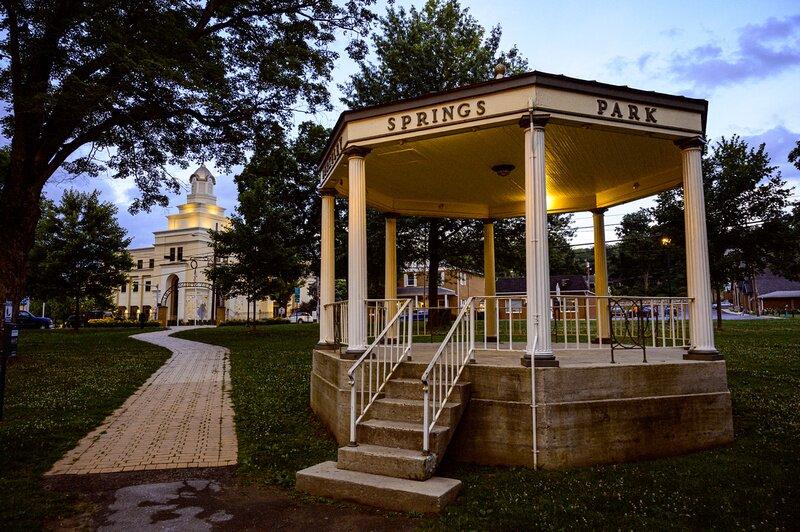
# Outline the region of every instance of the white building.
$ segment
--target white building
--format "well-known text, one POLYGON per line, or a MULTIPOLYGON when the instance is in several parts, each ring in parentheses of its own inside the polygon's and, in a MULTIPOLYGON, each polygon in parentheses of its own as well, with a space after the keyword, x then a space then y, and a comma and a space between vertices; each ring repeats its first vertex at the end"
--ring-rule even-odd
MULTIPOLYGON (((191 192, 187 196, 186 203, 178 206, 178 213, 167 215, 167 229, 154 232, 154 246, 129 249, 135 265, 128 275, 128 282, 117 290, 114 297, 118 312, 131 319, 136 319, 142 311, 151 319, 156 319, 155 307, 160 306, 166 309, 166 319, 171 323, 191 323, 196 319, 200 321, 212 320, 214 313, 212 302, 214 287, 206 277, 205 270, 214 260, 208 230, 225 228, 228 224, 224 208, 217 205, 214 190, 217 178, 202 164, 190 177, 191 192)), ((244 319, 247 315, 247 303, 244 296, 225 300, 217 296, 218 309, 224 309, 224 316, 216 315, 216 320, 227 319, 244 319)), ((256 318, 273 317, 273 302, 268 300, 257 303, 256 318)))

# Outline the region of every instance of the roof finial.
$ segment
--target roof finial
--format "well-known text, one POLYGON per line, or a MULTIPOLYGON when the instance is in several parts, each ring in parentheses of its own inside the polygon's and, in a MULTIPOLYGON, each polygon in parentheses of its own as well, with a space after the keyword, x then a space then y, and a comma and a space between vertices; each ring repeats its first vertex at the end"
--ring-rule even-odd
POLYGON ((495 66, 494 70, 495 74, 495 79, 500 79, 505 77, 506 71, 506 67, 503 63, 499 63, 495 66))

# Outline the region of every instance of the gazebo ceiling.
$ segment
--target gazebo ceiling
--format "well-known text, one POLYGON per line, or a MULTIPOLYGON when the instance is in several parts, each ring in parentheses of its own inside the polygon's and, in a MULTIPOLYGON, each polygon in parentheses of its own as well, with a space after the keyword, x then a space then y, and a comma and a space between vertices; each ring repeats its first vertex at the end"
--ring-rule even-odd
POLYGON ((367 202, 373 208, 405 215, 489 218, 520 216, 524 214, 525 135, 518 122, 532 104, 536 113, 547 113, 552 117, 545 130, 545 148, 548 210, 554 212, 576 211, 611 206, 657 193, 682 183, 681 154, 674 140, 703 134, 706 102, 665 95, 652 96, 654 104, 641 91, 572 80, 593 94, 576 93, 575 83, 563 88, 564 77, 544 78, 540 75, 505 79, 449 93, 354 113, 339 122, 322 168, 321 186, 348 195, 346 147, 357 146, 372 149, 365 159, 367 202), (454 118, 447 123, 432 124, 434 118, 442 120, 442 109, 454 108, 454 118), (491 167, 502 164, 515 166, 507 176, 498 175, 491 167), (464 105, 460 118, 458 105, 464 105))

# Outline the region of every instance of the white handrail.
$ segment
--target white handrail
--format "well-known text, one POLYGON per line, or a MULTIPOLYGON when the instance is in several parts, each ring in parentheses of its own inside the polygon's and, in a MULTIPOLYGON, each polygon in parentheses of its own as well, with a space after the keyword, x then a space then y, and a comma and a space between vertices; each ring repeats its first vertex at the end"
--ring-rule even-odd
MULTIPOLYGON (((531 387, 532 399, 531 403, 532 413, 532 445, 534 470, 538 469, 538 449, 537 428, 536 393, 535 370, 536 365, 534 361, 531 362, 531 387)), ((535 353, 538 341, 538 331, 534 330, 534 334, 531 353, 535 353)), ((538 324, 539 315, 534 317, 534 323, 538 324)))
POLYGON ((412 317, 410 300, 405 300, 392 318, 383 328, 373 341, 351 367, 348 371, 348 378, 351 390, 350 427, 350 446, 357 446, 356 427, 379 395, 394 372, 407 355, 412 345, 411 322, 412 317), (405 312, 405 330, 403 330, 401 320, 405 312), (357 389, 356 372, 361 390, 357 389))
POLYGON ((430 453, 430 431, 434 427, 467 363, 474 360, 474 338, 475 334, 474 323, 475 318, 474 297, 467 298, 467 300, 437 351, 423 373, 421 379, 423 390, 423 453, 430 453))

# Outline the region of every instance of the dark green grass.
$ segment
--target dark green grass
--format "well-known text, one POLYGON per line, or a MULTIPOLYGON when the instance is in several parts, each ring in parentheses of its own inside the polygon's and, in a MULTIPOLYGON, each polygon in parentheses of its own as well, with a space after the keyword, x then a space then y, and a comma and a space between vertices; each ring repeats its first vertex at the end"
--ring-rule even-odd
MULTIPOLYGON (((782 320, 727 322, 717 337, 718 346, 726 356, 734 411, 735 442, 730 446, 680 457, 628 464, 546 472, 520 468, 489 468, 446 462, 439 474, 461 479, 465 483, 461 497, 440 516, 420 521, 421 526, 442 529, 600 528, 693 528, 796 528, 800 522, 800 320, 782 320)), ((242 328, 208 329, 182 333, 183 337, 224 345, 232 350, 233 393, 243 473, 269 483, 291 486, 295 470, 335 457, 336 444, 313 416, 308 405, 311 349, 317 338, 316 326, 267 326, 253 333, 242 328)))
POLYGON ((9 365, 4 419, 0 424, 0 526, 4 529, 39 529, 46 520, 70 514, 76 501, 73 496, 44 489, 41 475, 136 390, 170 356, 167 350, 128 338, 141 331, 125 330, 85 330, 76 333, 72 331, 21 331, 18 357, 9 365))
POLYGON ((309 324, 286 324, 257 327, 254 331, 240 326, 184 331, 175 336, 225 346, 231 350, 232 395, 238 441, 239 474, 253 481, 289 487, 293 485, 296 471, 319 462, 336 459, 337 445, 311 410, 309 404, 310 393, 311 351, 318 339, 318 326, 309 324))

